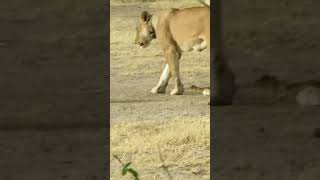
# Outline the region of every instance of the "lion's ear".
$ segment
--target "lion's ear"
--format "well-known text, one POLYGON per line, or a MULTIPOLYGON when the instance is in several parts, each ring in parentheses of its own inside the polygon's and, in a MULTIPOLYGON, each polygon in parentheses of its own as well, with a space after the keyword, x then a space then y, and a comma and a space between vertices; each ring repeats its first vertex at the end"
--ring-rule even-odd
POLYGON ((150 20, 151 16, 152 15, 147 12, 148 11, 143 11, 141 14, 141 20, 145 22, 148 22, 150 20))

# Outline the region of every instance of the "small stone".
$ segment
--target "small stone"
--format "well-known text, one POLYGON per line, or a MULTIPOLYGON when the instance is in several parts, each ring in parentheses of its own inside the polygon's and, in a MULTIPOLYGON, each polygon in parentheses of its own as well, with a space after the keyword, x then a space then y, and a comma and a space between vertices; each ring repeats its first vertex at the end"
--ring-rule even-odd
POLYGON ((199 174, 203 171, 202 170, 200 167, 196 167, 192 169, 191 168, 191 172, 194 174, 199 174))
POLYGON ((297 103, 302 106, 315 106, 320 105, 320 88, 317 88, 315 87, 310 86, 303 89, 297 94, 296 99, 297 103))
POLYGON ((207 89, 203 90, 203 95, 206 96, 210 96, 210 89, 207 89))

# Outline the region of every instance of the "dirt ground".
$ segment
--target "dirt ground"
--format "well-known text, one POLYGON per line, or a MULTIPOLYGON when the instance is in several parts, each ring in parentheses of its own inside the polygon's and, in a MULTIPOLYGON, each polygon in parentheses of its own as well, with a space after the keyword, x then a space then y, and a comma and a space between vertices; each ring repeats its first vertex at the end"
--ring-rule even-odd
MULTIPOLYGON (((295 101, 295 95, 299 90, 307 85, 319 86, 320 75, 319 71, 320 29, 319 11, 317 9, 319 2, 315 0, 306 2, 298 1, 255 0, 241 1, 232 0, 224 3, 224 29, 228 56, 231 66, 237 77, 238 91, 236 95, 234 105, 223 107, 214 107, 211 116, 214 129, 214 154, 212 158, 214 166, 212 176, 218 179, 282 179, 298 180, 305 179, 320 179, 320 157, 318 152, 320 148, 320 141, 315 132, 320 126, 320 107, 299 107, 295 101)), ((208 97, 202 96, 200 92, 194 91, 188 87, 194 85, 205 87, 209 85, 209 63, 208 54, 189 53, 184 55, 181 61, 181 67, 183 82, 187 88, 184 96, 153 95, 148 92, 156 84, 160 74, 161 64, 161 54, 156 43, 144 51, 134 46, 134 26, 141 11, 147 9, 153 11, 170 7, 183 7, 189 4, 176 4, 171 0, 169 3, 121 4, 111 5, 111 122, 126 121, 155 121, 164 122, 173 117, 182 118, 186 116, 194 119, 208 117, 209 109, 207 105, 208 97)), ((194 176, 188 176, 187 170, 182 168, 179 173, 186 179, 208 179, 208 177, 194 176)))
MULTIPOLYGON (((171 96, 167 94, 163 95, 154 95, 148 92, 157 84, 164 64, 162 54, 156 42, 153 42, 151 46, 146 49, 141 49, 134 44, 135 32, 135 26, 142 10, 148 8, 155 11, 155 5, 161 4, 163 9, 170 7, 171 3, 167 3, 147 4, 141 5, 137 4, 133 5, 117 5, 111 6, 111 40, 110 44, 111 74, 111 121, 120 121, 128 118, 132 119, 147 120, 159 120, 181 115, 184 112, 190 115, 198 116, 202 114, 208 116, 209 108, 204 102, 208 101, 208 97, 204 97, 201 93, 197 92, 190 87, 194 85, 201 87, 209 87, 210 80, 208 76, 210 71, 208 57, 209 59, 209 50, 202 53, 195 52, 186 54, 181 61, 182 81, 186 89, 185 96, 171 96), (128 106, 126 110, 120 110, 128 106), (165 107, 168 111, 162 111, 165 107), (169 109, 174 108, 174 110, 169 109)), ((168 88, 168 92, 173 88, 172 83, 168 88)), ((179 7, 179 4, 173 4, 179 7)))

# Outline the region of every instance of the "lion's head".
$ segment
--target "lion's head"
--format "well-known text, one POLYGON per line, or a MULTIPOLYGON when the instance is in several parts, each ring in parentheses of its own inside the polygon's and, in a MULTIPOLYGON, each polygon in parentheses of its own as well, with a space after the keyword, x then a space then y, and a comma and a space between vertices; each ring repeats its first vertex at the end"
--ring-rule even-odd
POLYGON ((141 12, 141 16, 138 23, 137 24, 136 29, 136 33, 135 44, 137 44, 141 47, 145 48, 148 47, 151 41, 156 38, 156 36, 154 28, 151 21, 152 15, 146 11, 141 12))

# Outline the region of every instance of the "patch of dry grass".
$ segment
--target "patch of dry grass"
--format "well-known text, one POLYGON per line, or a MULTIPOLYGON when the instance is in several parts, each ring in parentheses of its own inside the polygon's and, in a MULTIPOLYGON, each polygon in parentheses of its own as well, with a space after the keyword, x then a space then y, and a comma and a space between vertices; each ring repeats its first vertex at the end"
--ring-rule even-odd
MULTIPOLYGON (((158 179, 155 177, 160 177, 167 176, 163 170, 163 166, 167 167, 170 174, 172 175, 173 179, 179 179, 183 173, 187 177, 193 176, 197 179, 208 179, 210 171, 210 126, 209 117, 202 117, 198 119, 193 118, 187 118, 171 120, 164 122, 143 121, 129 122, 113 123, 111 127, 111 160, 113 155, 116 155, 121 158, 123 162, 127 162, 131 161, 136 170, 141 174, 142 179, 158 179), (160 153, 163 159, 161 162, 160 153)), ((120 179, 121 175, 121 170, 120 163, 118 167, 111 170, 111 179, 120 179)))

